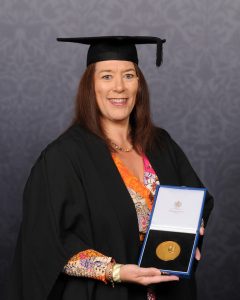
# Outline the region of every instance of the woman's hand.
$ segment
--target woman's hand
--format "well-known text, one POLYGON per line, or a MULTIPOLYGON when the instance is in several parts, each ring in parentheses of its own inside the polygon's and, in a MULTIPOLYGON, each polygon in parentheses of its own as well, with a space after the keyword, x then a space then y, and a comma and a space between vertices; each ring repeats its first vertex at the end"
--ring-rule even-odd
MULTIPOLYGON (((201 258, 201 254, 199 249, 197 246, 195 254, 195 259, 199 261, 201 258)), ((204 235, 204 228, 202 225, 199 232, 201 234, 199 235, 204 235)))
POLYGON ((127 265, 122 265, 120 271, 120 277, 122 282, 126 282, 138 284, 146 286, 151 284, 169 281, 174 281, 179 280, 179 277, 171 275, 172 276, 166 275, 162 275, 162 274, 159 269, 155 268, 143 268, 133 264, 125 264, 127 265))

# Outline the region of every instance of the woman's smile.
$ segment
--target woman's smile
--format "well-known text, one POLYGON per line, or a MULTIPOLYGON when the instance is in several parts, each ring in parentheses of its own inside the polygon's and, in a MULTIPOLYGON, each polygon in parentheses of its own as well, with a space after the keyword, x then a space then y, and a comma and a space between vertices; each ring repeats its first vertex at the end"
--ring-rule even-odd
POLYGON ((127 102, 128 98, 108 98, 108 99, 111 103, 112 104, 115 106, 125 106, 127 102))

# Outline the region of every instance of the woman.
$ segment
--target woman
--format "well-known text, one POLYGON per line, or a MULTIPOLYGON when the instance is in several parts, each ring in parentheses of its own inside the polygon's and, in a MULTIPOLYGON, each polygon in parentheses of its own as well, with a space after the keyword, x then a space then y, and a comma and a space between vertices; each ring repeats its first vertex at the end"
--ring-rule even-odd
MULTIPOLYGON (((147 86, 138 64, 135 43, 158 43, 157 64, 161 61, 161 46, 164 41, 150 37, 100 37, 98 38, 61 39, 65 41, 87 43, 91 45, 88 51, 87 68, 81 80, 76 103, 76 113, 73 126, 44 150, 32 170, 24 191, 23 220, 17 246, 12 277, 10 281, 11 286, 10 299, 72 299, 196 299, 196 293, 194 275, 188 280, 180 279, 176 276, 163 275, 157 268, 139 268, 137 264, 142 242, 148 226, 156 184, 179 185, 203 187, 181 149, 164 130, 155 128, 151 121, 147 86)), ((206 224, 212 207, 212 198, 208 193, 203 217, 206 224)), ((199 249, 195 256, 200 259, 199 249)))

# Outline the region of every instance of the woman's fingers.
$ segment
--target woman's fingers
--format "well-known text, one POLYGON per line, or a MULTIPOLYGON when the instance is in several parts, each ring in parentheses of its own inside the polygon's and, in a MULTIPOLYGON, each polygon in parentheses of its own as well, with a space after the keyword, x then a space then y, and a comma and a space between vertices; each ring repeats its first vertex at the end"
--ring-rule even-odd
POLYGON ((144 276, 140 278, 139 279, 139 283, 143 285, 148 285, 156 283, 166 282, 171 281, 177 281, 180 279, 176 276, 162 275, 159 275, 155 276, 144 276))
POLYGON ((157 276, 161 275, 161 271, 159 269, 153 268, 139 268, 139 275, 144 276, 157 276))
POLYGON ((179 281, 179 277, 178 277, 174 275, 162 275, 161 278, 161 282, 174 281, 179 281))
POLYGON ((199 261, 201 258, 201 254, 199 249, 197 246, 195 254, 195 259, 199 261))
POLYGON ((121 269, 120 276, 122 281, 135 283, 143 285, 147 285, 156 283, 179 280, 178 276, 162 275, 160 270, 156 268, 142 268, 136 265, 125 265, 121 267, 121 269))
MULTIPOLYGON (((201 258, 201 254, 199 249, 197 246, 195 254, 195 259, 199 261, 201 258)), ((201 226, 199 231, 200 235, 204 236, 202 235, 204 235, 204 230, 205 230, 203 226, 201 226)))
POLYGON ((204 227, 202 225, 200 228, 199 234, 200 232, 200 235, 204 235, 204 227))

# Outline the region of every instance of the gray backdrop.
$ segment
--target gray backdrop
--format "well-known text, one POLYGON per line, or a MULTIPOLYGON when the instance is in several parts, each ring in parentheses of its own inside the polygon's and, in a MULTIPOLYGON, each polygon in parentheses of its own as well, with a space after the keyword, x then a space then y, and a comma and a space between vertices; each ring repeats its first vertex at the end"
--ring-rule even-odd
POLYGON ((215 209, 207 229, 202 260, 198 272, 199 299, 227 299, 232 300, 239 299, 237 289, 240 284, 239 261, 240 247, 239 238, 240 224, 239 220, 240 166, 240 102, 240 0, 109 0, 1 0, 0 11, 0 142, 1 153, 0 158, 1 209, 0 214, 0 267, 1 295, 3 292, 21 218, 22 191, 31 167, 42 149, 68 125, 72 115, 74 99, 79 78, 85 67, 86 46, 58 43, 54 40, 58 36, 124 35, 155 35, 167 39, 164 49, 164 64, 159 70, 155 66, 155 46, 139 46, 140 65, 150 86, 153 116, 156 124, 165 127, 180 144, 187 154, 196 170, 209 189, 215 195, 215 209))

